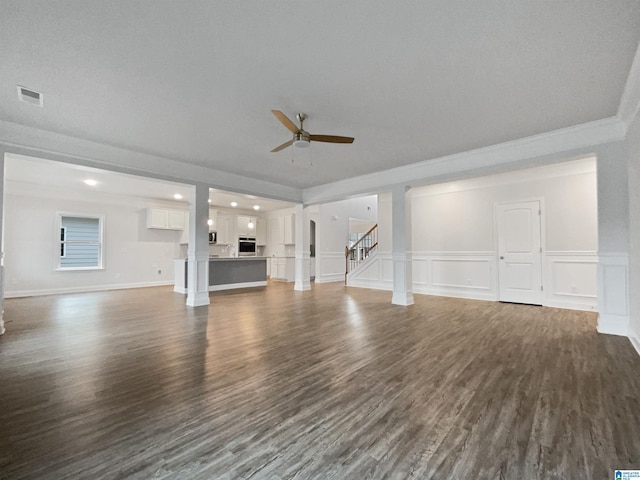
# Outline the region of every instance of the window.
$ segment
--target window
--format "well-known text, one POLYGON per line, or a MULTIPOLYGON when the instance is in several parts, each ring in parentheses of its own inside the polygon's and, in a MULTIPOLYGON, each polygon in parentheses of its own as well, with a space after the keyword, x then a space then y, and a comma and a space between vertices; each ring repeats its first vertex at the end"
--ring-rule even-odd
POLYGON ((103 216, 83 216, 64 214, 59 214, 59 244, 57 250, 59 254, 58 261, 58 269, 70 270, 89 269, 103 269, 102 252, 103 224, 103 216))

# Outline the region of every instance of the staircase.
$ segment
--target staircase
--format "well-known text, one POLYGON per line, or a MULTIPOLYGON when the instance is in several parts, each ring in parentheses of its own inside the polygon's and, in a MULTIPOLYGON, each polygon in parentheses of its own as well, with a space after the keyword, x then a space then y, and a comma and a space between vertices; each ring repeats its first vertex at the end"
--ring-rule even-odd
POLYGON ((355 243, 351 247, 347 246, 345 248, 345 286, 347 283, 347 275, 374 252, 378 245, 378 225, 376 224, 355 243))

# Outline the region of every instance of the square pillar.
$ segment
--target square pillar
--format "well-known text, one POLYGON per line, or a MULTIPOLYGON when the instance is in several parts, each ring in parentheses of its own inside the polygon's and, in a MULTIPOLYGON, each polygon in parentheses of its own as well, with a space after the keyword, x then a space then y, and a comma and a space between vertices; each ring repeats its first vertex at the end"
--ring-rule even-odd
POLYGON ((392 191, 392 247, 393 269, 393 289, 392 304, 408 306, 414 303, 412 287, 412 271, 411 238, 412 233, 411 224, 411 194, 409 188, 404 186, 397 186, 392 191))
POLYGON ((209 189, 207 185, 197 184, 190 189, 189 202, 189 232, 187 294, 186 305, 191 307, 209 305, 209 259, 208 226, 209 206, 208 202, 209 194, 209 189))
POLYGON ((4 289, 5 285, 4 270, 4 188, 5 178, 4 173, 5 167, 5 152, 0 149, 0 335, 5 334, 5 329, 3 316, 4 312, 3 306, 4 300, 4 289))
POLYGON ((597 153, 598 249, 598 332, 624 336, 628 335, 630 314, 629 309, 629 194, 628 187, 627 154, 623 141, 615 144, 606 145, 599 148, 597 153))
POLYGON ((308 209, 302 204, 298 204, 295 208, 295 279, 294 290, 303 291, 311 289, 310 278, 310 221, 308 209))

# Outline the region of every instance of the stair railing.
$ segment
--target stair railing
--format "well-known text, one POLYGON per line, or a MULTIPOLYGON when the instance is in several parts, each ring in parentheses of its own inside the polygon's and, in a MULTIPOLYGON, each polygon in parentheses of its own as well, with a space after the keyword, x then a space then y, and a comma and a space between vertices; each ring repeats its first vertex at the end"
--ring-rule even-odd
POLYGON ((377 223, 372 228, 367 231, 354 245, 345 247, 345 286, 347 282, 347 274, 351 271, 367 258, 377 247, 378 244, 377 223))

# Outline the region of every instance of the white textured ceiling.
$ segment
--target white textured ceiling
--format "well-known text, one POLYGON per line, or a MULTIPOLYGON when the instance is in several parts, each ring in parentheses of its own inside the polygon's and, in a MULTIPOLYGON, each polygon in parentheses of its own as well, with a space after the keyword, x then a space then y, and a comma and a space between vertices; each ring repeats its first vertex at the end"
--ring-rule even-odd
POLYGON ((0 119, 291 186, 305 188, 600 119, 614 116, 640 39, 640 3, 636 0, 567 0, 439 1, 321 0, 169 1, 1 0, 0 13, 0 119), (290 138, 287 130, 272 117, 270 109, 280 109, 292 118, 300 110, 309 115, 305 128, 313 133, 355 136, 354 145, 313 144, 308 150, 290 148, 274 155, 269 150, 290 138), (44 109, 17 102, 16 84, 44 92, 44 109))

